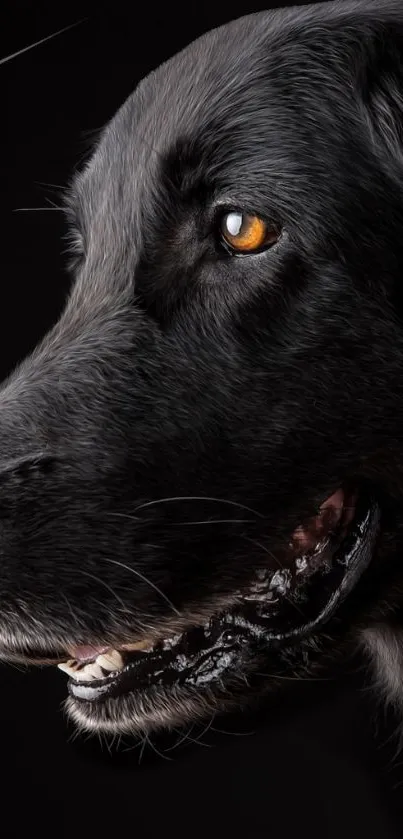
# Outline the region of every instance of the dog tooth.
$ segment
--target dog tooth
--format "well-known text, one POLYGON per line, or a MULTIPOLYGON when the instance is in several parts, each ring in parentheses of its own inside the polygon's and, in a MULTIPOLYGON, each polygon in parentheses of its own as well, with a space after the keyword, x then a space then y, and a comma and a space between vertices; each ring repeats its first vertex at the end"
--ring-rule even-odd
POLYGON ((92 662, 78 669, 70 665, 74 662, 66 662, 58 665, 59 669, 65 672, 75 680, 78 681, 91 681, 105 678, 104 673, 100 666, 96 662, 92 662))
POLYGON ((149 640, 145 640, 122 645, 121 649, 125 651, 142 651, 146 652, 151 650, 153 646, 153 642, 149 640))
POLYGON ((96 658, 96 664, 101 667, 106 671, 111 672, 117 670, 122 670, 124 666, 124 662, 122 657, 118 650, 112 650, 100 655, 96 658))
POLYGON ((96 662, 92 662, 87 664, 84 668, 75 674, 75 679, 78 681, 90 681, 104 678, 104 674, 100 666, 96 662))

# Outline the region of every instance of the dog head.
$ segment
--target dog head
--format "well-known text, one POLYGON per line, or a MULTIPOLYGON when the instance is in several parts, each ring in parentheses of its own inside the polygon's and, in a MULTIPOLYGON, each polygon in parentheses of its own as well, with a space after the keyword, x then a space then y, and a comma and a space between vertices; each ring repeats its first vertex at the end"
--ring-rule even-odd
POLYGON ((399 513, 403 491, 403 395, 399 392, 403 353, 400 278, 403 257, 402 56, 403 15, 397 2, 368 3, 335 3, 248 16, 205 35, 144 80, 105 129, 90 161, 74 180, 66 200, 72 239, 73 287, 60 321, 4 385, 1 393, 0 548, 0 652, 3 660, 58 661, 70 676, 67 710, 87 730, 134 731, 171 726, 219 709, 239 707, 252 696, 276 687, 279 675, 314 668, 370 618, 376 603, 372 575, 392 576, 402 523, 399 513), (254 676, 269 659, 271 679, 254 676))

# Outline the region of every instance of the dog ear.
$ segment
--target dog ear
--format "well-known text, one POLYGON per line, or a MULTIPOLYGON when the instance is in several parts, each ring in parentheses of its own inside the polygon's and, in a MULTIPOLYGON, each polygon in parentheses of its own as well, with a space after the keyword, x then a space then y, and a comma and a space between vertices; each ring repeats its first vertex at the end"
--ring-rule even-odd
POLYGON ((364 107, 364 115, 373 145, 388 164, 399 168, 403 167, 403 5, 399 24, 395 21, 383 26, 381 30, 362 40, 356 65, 358 88, 361 101, 364 107))

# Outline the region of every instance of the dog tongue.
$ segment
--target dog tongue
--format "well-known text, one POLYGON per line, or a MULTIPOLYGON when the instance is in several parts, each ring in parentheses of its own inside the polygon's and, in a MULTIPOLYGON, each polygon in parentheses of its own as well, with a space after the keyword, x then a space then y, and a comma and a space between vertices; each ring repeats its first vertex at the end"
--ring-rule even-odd
POLYGON ((67 648, 69 655, 71 655, 71 658, 80 662, 87 662, 92 661, 96 659, 98 655, 105 653, 110 648, 106 646, 99 646, 99 647, 88 645, 81 645, 79 646, 71 646, 67 648))
MULTIPOLYGON (((329 532, 340 523, 343 513, 346 500, 343 490, 340 488, 334 493, 321 505, 319 514, 311 519, 305 526, 300 526, 294 531, 293 538, 293 542, 297 545, 299 549, 306 550, 313 549, 319 540, 326 537, 329 532)), ((352 518, 354 513, 354 508, 352 505, 348 513, 348 518, 352 518)))

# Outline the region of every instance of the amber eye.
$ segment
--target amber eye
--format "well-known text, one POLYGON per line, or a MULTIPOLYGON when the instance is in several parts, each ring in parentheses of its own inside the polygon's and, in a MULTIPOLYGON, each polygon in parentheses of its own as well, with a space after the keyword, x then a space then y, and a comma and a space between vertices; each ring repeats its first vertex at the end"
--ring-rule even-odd
POLYGON ((279 229, 268 225, 263 219, 258 216, 248 214, 237 211, 233 211, 225 214, 222 218, 220 226, 221 234, 225 244, 230 247, 232 251, 240 253, 252 253, 275 244, 279 237, 280 233, 279 229))

